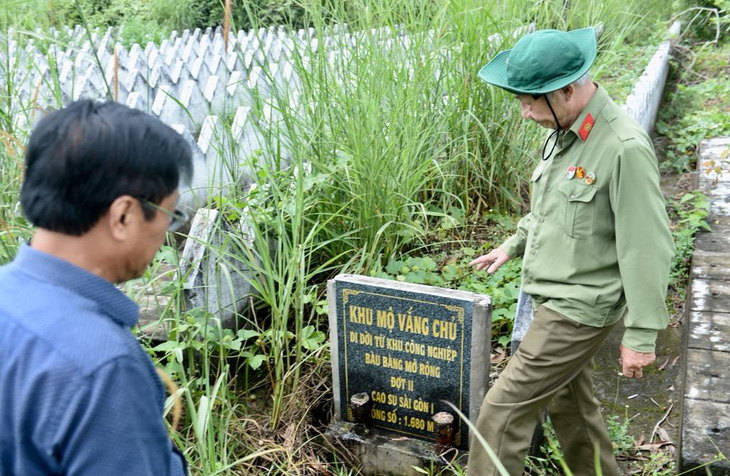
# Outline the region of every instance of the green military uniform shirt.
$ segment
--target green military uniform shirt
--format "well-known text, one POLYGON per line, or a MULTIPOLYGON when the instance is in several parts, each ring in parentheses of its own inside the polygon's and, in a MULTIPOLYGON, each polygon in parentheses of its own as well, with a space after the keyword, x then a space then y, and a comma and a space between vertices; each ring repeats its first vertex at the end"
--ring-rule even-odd
POLYGON ((519 222, 517 232, 501 246, 510 257, 524 255, 522 275, 523 291, 532 296, 536 305, 542 304, 582 324, 601 327, 616 323, 628 304, 623 345, 639 352, 653 352, 657 331, 666 327, 669 318, 665 303, 667 285, 674 248, 664 201, 660 188, 658 166, 651 142, 644 130, 612 101, 600 85, 586 108, 560 139, 550 159, 540 162, 532 175, 531 212, 519 222))

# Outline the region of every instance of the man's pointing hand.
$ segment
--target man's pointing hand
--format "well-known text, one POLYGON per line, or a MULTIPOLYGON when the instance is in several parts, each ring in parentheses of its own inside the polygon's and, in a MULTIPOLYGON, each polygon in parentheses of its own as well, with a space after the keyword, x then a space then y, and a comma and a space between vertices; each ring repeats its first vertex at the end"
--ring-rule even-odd
POLYGON ((500 247, 499 247, 486 254, 479 257, 470 262, 470 266, 474 266, 477 271, 480 271, 486 269, 489 274, 496 272, 502 265, 510 259, 506 252, 500 247))

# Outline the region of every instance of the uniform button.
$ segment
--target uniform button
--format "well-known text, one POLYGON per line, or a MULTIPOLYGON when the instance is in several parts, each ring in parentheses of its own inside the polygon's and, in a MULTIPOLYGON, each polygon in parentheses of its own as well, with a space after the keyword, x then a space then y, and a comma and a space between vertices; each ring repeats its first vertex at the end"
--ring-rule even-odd
POLYGON ((571 194, 570 198, 573 199, 577 198, 576 197, 576 196, 575 194, 571 194))
POLYGON ((547 188, 547 192, 551 192, 551 188, 549 188, 551 187, 547 188))
POLYGON ((539 222, 542 223, 544 223, 544 218, 539 218, 539 222))
POLYGON ((532 282, 532 281, 528 279, 526 282, 527 284, 531 284, 532 282))

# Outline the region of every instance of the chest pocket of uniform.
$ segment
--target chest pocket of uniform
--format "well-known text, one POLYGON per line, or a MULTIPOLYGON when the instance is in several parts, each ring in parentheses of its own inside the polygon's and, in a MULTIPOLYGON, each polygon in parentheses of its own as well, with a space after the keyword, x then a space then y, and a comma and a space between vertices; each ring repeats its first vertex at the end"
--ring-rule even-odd
POLYGON ((541 161, 541 162, 534 171, 531 177, 530 181, 531 203, 531 208, 534 210, 538 209, 539 202, 540 196, 539 190, 541 186, 539 182, 538 182, 544 171, 546 167, 545 161, 541 161))
POLYGON ((596 218, 596 204, 594 198, 597 192, 598 187, 580 182, 566 180, 558 185, 556 189, 564 195, 563 201, 564 209, 564 233, 571 238, 582 239, 590 237, 594 231, 594 225, 596 218))

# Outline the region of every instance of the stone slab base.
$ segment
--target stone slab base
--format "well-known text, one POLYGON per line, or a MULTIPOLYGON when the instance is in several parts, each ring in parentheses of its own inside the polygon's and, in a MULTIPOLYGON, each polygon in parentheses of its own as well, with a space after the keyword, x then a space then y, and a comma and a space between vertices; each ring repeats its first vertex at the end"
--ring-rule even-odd
POLYGON ((730 460, 726 458, 730 455, 730 403, 720 403, 704 400, 685 398, 684 404, 683 427, 683 435, 681 449, 681 461, 679 470, 681 474, 724 476, 730 475, 730 460), (725 454, 725 459, 719 458, 721 452, 725 454))
POLYGON ((467 453, 457 451, 453 449, 446 451, 442 457, 435 453, 435 444, 376 429, 364 430, 362 426, 351 423, 334 421, 329 427, 324 436, 325 443, 333 452, 347 460, 350 466, 359 468, 362 475, 367 476, 391 475, 396 476, 419 476, 423 474, 414 468, 425 468, 431 474, 436 474, 438 470, 446 468, 450 462, 445 458, 456 459, 455 463, 463 468, 466 464, 467 458, 467 453))
POLYGON ((730 201, 726 198, 730 191, 730 137, 705 140, 700 143, 698 160, 699 186, 709 197, 711 214, 708 221, 713 231, 697 233, 691 273, 692 279, 687 329, 686 350, 684 361, 683 411, 679 457, 679 471, 683 474, 695 474, 730 475, 730 384, 730 345, 727 340, 730 329, 730 229, 730 201))

